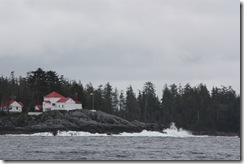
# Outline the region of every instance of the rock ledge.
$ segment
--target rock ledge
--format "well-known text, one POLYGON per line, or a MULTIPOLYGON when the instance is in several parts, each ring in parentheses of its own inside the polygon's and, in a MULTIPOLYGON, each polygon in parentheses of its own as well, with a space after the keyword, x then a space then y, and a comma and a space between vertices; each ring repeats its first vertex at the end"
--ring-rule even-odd
POLYGON ((93 111, 82 109, 83 110, 61 111, 52 111, 46 112, 38 116, 29 116, 26 114, 11 114, 0 117, 0 134, 28 134, 40 132, 52 132, 54 135, 58 130, 63 131, 81 131, 93 133, 99 133, 116 134, 124 132, 140 132, 143 130, 155 131, 162 132, 166 127, 162 125, 154 123, 144 123, 137 121, 128 121, 119 117, 99 111, 93 111))

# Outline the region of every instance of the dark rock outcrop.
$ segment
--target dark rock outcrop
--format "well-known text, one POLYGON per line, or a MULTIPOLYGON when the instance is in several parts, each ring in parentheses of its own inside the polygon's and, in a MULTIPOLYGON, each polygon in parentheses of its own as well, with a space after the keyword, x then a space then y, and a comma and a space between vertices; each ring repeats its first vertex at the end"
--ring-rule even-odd
POLYGON ((0 134, 7 134, 26 133, 47 132, 51 132, 55 135, 58 130, 65 131, 83 131, 93 133, 98 133, 117 134, 123 132, 141 132, 142 130, 157 131, 162 132, 162 130, 166 128, 165 126, 153 123, 143 123, 138 121, 134 121, 130 122, 126 120, 116 116, 99 111, 93 111, 82 109, 83 110, 61 111, 52 111, 46 112, 38 116, 29 116, 26 114, 21 114, 7 115, 0 117, 0 134))

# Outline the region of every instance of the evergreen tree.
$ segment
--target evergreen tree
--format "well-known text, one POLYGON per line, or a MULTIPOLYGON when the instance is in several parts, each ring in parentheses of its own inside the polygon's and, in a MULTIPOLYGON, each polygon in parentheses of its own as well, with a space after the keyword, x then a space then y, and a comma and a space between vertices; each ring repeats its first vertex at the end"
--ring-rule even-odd
POLYGON ((144 112, 143 110, 144 120, 146 122, 160 122, 161 120, 161 114, 160 103, 158 99, 158 97, 156 97, 155 88, 154 84, 151 82, 146 82, 144 85, 142 97, 142 99, 144 103, 144 112))
POLYGON ((140 90, 137 98, 137 101, 139 113, 139 120, 142 121, 144 120, 143 114, 144 112, 144 108, 143 97, 141 92, 140 90))
POLYGON ((173 100, 171 94, 171 93, 167 85, 167 83, 164 87, 163 92, 162 101, 163 117, 163 123, 167 125, 169 125, 173 120, 171 112, 172 111, 171 108, 173 104, 173 100))
POLYGON ((53 91, 60 92, 61 92, 61 82, 59 76, 56 72, 50 70, 50 71, 45 72, 45 81, 47 89, 46 92, 49 93, 53 91))
POLYGON ((112 112, 116 114, 117 115, 118 115, 119 105, 119 97, 117 88, 115 88, 114 92, 112 94, 112 112))
POLYGON ((74 82, 72 83, 70 93, 66 95, 70 95, 68 96, 72 98, 77 102, 79 102, 83 104, 83 106, 88 103, 84 102, 86 101, 85 94, 85 92, 82 84, 80 83, 82 82, 77 83, 76 81, 72 81, 74 82))
POLYGON ((186 84, 184 88, 184 92, 182 96, 182 108, 184 109, 184 113, 183 111, 182 116, 184 120, 182 123, 182 127, 186 129, 192 130, 196 127, 197 119, 197 112, 196 108, 197 108, 196 90, 191 87, 190 84, 186 84))
POLYGON ((132 88, 132 86, 130 86, 127 88, 126 97, 126 119, 131 120, 139 120, 139 111, 136 98, 132 88))
MULTIPOLYGON (((86 85, 85 93, 86 97, 85 95, 86 99, 85 99, 87 103, 86 105, 85 103, 83 107, 86 109, 92 109, 93 107, 93 98, 96 98, 92 96, 95 96, 94 91, 95 93, 93 86, 91 82, 90 83, 86 85)), ((95 99, 94 102, 95 104, 95 99)))
POLYGON ((107 85, 106 83, 103 91, 103 95, 105 100, 105 112, 113 114, 111 113, 113 113, 112 106, 112 94, 113 90, 112 87, 108 81, 107 85))
POLYGON ((99 85, 95 92, 95 96, 94 94, 95 98, 95 102, 94 102, 95 104, 95 108, 96 110, 105 111, 106 106, 105 104, 105 100, 103 96, 103 86, 101 85, 99 85))
POLYGON ((196 89, 197 93, 197 100, 195 101, 199 102, 197 104, 197 129, 203 130, 204 127, 206 129, 204 130, 211 128, 213 125, 214 127, 212 120, 210 105, 211 104, 210 100, 210 95, 208 90, 206 86, 207 85, 200 84, 199 85, 196 89))
POLYGON ((125 119, 125 118, 126 112, 125 114, 126 106, 126 101, 124 95, 123 90, 121 90, 119 98, 119 116, 125 119))
POLYGON ((239 127, 240 119, 240 100, 236 95, 235 91, 230 87, 221 86, 223 87, 221 88, 213 88, 212 93, 212 100, 214 104, 214 108, 216 116, 215 117, 216 125, 216 129, 220 131, 228 131, 226 132, 233 131, 240 131, 239 127))
POLYGON ((41 104, 43 95, 47 94, 46 87, 47 86, 46 79, 46 75, 45 71, 44 71, 40 68, 39 68, 35 71, 29 72, 28 75, 27 79, 32 92, 32 97, 31 101, 32 101, 31 107, 33 108, 35 105, 36 104, 41 104))

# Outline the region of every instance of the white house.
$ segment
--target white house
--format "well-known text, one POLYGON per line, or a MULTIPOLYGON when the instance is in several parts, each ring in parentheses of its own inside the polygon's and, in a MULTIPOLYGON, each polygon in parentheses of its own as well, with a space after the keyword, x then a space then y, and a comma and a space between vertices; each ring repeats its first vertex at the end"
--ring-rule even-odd
POLYGON ((22 102, 18 102, 14 100, 10 101, 6 103, 1 105, 3 111, 16 112, 22 112, 22 107, 24 106, 22 102))
POLYGON ((82 104, 76 103, 73 99, 69 97, 65 97, 56 92, 53 92, 49 94, 45 96, 44 95, 44 100, 42 105, 43 111, 44 112, 52 110, 69 110, 82 109, 82 104))

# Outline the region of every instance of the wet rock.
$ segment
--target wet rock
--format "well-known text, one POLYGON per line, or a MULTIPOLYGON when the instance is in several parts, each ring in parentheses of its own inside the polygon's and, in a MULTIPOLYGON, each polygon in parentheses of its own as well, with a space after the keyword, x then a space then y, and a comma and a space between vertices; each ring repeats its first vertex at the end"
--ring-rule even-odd
POLYGON ((130 122, 126 120, 116 116, 100 111, 93 111, 82 109, 83 110, 61 111, 52 111, 46 112, 38 116, 30 116, 21 114, 17 115, 4 117, 0 117, 0 134, 13 133, 26 133, 47 132, 51 132, 55 134, 56 130, 73 131, 83 131, 93 133, 98 133, 117 134, 123 132, 141 132, 142 130, 161 131, 166 128, 162 125, 151 123, 143 123, 138 121, 134 121, 130 122))

